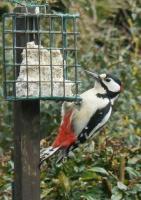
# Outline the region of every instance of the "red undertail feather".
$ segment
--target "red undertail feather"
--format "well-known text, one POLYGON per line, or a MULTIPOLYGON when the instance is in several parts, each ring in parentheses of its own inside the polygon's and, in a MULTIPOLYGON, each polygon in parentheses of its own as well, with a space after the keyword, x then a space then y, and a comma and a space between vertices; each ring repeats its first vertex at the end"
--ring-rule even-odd
POLYGON ((70 112, 66 113, 61 124, 59 128, 59 131, 57 136, 53 144, 51 145, 55 148, 59 146, 63 148, 69 147, 72 144, 76 141, 76 136, 74 132, 72 127, 71 120, 72 111, 68 111, 70 112))

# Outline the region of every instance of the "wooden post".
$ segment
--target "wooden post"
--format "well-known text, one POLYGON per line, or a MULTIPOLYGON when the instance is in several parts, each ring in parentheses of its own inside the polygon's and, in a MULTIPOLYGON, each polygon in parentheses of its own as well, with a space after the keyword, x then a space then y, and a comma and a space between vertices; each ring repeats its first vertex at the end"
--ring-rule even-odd
MULTIPOLYGON (((39 100, 27 100, 21 101, 14 102, 14 183, 13 200, 40 200, 40 189, 39 164, 40 140, 40 104, 39 100)), ((16 46, 21 47, 26 46, 27 40, 27 35, 23 32, 24 33, 16 34, 16 46)), ((23 18, 16 18, 16 28, 19 30, 24 30, 27 28, 26 21, 23 16, 23 18)), ((21 54, 22 50, 17 49, 16 52, 16 62, 19 63, 22 61, 21 54)), ((22 8, 16 8, 14 12, 23 12, 21 13, 27 12, 23 6, 22 8)), ((34 20, 34 24, 37 20, 31 17, 29 23, 31 28, 34 20)), ((33 36, 31 33, 28 38, 29 42, 33 40, 33 36)), ((17 77, 18 75, 19 69, 17 69, 17 77)))

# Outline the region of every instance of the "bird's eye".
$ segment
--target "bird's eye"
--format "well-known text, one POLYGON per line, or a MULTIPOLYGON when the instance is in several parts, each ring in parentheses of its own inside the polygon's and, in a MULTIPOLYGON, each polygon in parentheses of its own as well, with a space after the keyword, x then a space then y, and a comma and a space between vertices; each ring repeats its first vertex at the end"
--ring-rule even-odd
POLYGON ((107 82, 110 82, 112 80, 109 78, 105 78, 106 83, 107 82))

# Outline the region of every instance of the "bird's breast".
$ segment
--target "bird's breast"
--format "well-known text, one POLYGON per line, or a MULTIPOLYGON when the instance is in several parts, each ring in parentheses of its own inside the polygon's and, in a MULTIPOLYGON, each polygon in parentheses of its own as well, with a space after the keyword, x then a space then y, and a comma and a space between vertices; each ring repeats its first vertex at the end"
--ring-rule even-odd
POLYGON ((82 102, 81 106, 79 110, 76 110, 75 115, 73 121, 74 132, 78 135, 82 130, 88 123, 92 116, 94 116, 97 111, 97 110, 101 110, 103 108, 107 105, 109 104, 109 101, 106 97, 105 99, 99 98, 95 95, 86 97, 83 98, 82 96, 82 102))

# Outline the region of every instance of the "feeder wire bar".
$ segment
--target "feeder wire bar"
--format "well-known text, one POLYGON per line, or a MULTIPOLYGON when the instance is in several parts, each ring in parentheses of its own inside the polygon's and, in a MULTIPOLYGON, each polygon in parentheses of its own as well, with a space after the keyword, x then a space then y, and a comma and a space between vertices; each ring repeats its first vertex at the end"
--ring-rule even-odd
POLYGON ((77 70, 77 52, 76 48, 77 44, 77 35, 75 34, 76 30, 76 20, 77 19, 73 18, 73 24, 74 38, 74 43, 75 53, 74 51, 75 55, 75 59, 74 57, 75 63, 75 88, 76 92, 75 90, 76 96, 77 99, 78 91, 78 86, 77 79, 78 81, 77 70))
POLYGON ((50 65, 51 79, 51 98, 53 95, 53 74, 52 69, 53 65, 52 60, 52 41, 53 43, 52 39, 52 35, 51 30, 52 32, 52 25, 51 27, 52 22, 52 18, 50 15, 49 20, 49 34, 50 48, 50 65))
POLYGON ((65 53, 64 46, 66 49, 65 39, 64 41, 65 34, 64 36, 65 33, 64 20, 63 16, 61 19, 62 23, 61 22, 62 34, 62 41, 63 45, 62 43, 63 46, 62 50, 63 58, 63 87, 64 91, 63 89, 64 95, 65 98, 65 74, 64 63, 65 57, 65 53))
MULTIPOLYGON (((15 66, 16 60, 16 51, 15 53, 16 49, 15 50, 16 42, 16 33, 13 31, 13 63, 14 67, 13 65, 13 70, 14 82, 16 79, 16 64, 15 66)), ((11 18, 13 18, 12 21, 12 30, 17 30, 16 29, 16 16, 15 15, 11 18)), ((16 83, 15 81, 13 85, 14 87, 13 88, 15 100, 16 98, 16 83)))
POLYGON ((42 91, 41 84, 41 60, 40 56, 41 50, 40 52, 41 45, 41 41, 40 34, 39 30, 40 18, 41 17, 37 16, 37 20, 38 34, 38 53, 39 67, 39 96, 40 98, 42 93, 41 89, 42 91))
MULTIPOLYGON (((26 57, 26 79, 27 93, 27 99, 29 95, 28 96, 29 92, 28 94, 28 87, 29 89, 28 85, 29 87, 28 74, 28 60, 27 56, 28 52, 27 49, 27 45, 26 43, 25 49, 26 53, 25 51, 26 57)), ((25 28, 26 36, 25 34, 26 40, 27 41, 31 40, 30 39, 29 35, 26 30, 29 30, 29 19, 26 15, 25 18, 25 24, 26 24, 25 28)))
MULTIPOLYGON (((6 73, 6 68, 5 66, 3 70, 4 76, 4 85, 3 83, 4 91, 4 96, 6 99, 7 95, 7 87, 6 82, 7 78, 6 73)), ((4 32, 5 28, 5 16, 4 14, 2 20, 3 18, 3 29, 2 27, 3 33, 2 31, 3 39, 3 45, 5 48, 5 36, 4 32)), ((3 49, 3 66, 4 66, 6 62, 5 53, 5 49, 3 49)))

